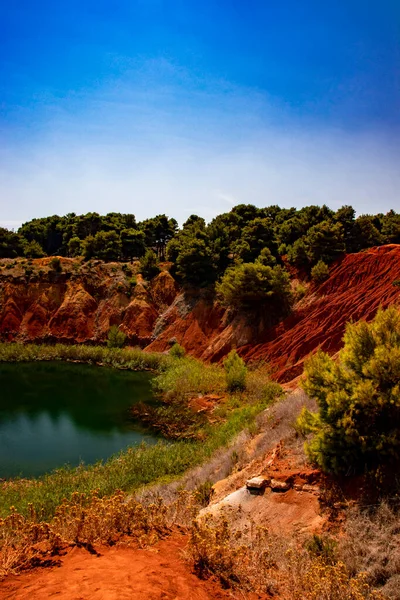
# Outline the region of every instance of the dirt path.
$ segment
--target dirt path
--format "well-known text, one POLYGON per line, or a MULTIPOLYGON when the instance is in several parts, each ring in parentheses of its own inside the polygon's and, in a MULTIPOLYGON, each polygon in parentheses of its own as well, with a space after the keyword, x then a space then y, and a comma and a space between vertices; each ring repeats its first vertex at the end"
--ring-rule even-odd
POLYGON ((0 600, 40 600, 48 599, 69 600, 224 600, 233 596, 221 589, 217 583, 210 581, 201 581, 192 573, 182 556, 187 540, 184 536, 175 535, 148 549, 143 550, 122 546, 98 549, 100 556, 93 555, 83 549, 75 548, 60 558, 59 566, 40 568, 15 576, 10 576, 0 583, 0 600))

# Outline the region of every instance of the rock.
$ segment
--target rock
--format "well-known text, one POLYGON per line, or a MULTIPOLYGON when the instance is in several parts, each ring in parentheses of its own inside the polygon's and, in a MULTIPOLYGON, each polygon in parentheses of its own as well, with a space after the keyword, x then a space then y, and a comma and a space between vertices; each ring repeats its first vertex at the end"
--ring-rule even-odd
POLYGON ((291 487, 289 483, 285 481, 281 481, 273 479, 272 479, 270 483, 271 490, 275 492, 284 492, 290 489, 290 487, 291 487))
POLYGON ((264 490, 268 485, 270 481, 270 479, 263 476, 256 476, 246 481, 246 487, 250 492, 254 490, 255 492, 259 492, 264 490))

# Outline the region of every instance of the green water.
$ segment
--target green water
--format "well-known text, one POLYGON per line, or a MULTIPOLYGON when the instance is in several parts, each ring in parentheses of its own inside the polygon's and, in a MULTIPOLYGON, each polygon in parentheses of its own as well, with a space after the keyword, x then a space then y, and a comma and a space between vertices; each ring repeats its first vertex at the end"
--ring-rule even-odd
POLYGON ((109 368, 59 362, 55 363, 37 363, 0 364, 0 479, 19 476, 30 477, 39 475, 66 464, 75 466, 82 462, 89 464, 108 457, 124 448, 141 442, 154 443, 156 439, 129 418, 129 407, 140 401, 154 403, 150 386, 151 374, 121 371, 109 368))

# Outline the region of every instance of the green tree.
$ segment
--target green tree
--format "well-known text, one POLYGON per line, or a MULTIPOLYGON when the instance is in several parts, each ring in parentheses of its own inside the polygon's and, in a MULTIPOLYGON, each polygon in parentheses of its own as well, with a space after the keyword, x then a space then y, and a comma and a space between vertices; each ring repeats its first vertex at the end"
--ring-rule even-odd
POLYGON ((396 212, 392 210, 382 217, 382 225, 381 234, 385 243, 392 244, 400 244, 400 214, 396 213, 396 212))
POLYGON ((13 232, 5 228, 0 228, 0 258, 13 258, 23 255, 24 241, 20 235, 13 232))
POLYGON ((275 240, 275 236, 272 221, 268 218, 256 218, 248 223, 243 229, 240 242, 235 253, 240 258, 245 262, 253 262, 259 255, 264 248, 269 248, 272 254, 277 255, 277 246, 275 240))
POLYGON ((82 251, 82 243, 79 237, 75 236, 69 239, 67 246, 67 250, 68 256, 73 257, 75 257, 80 255, 82 251))
POLYGON ((356 251, 357 247, 355 237, 355 211, 353 207, 348 205, 343 205, 334 215, 334 220, 342 225, 343 230, 343 234, 346 251, 348 253, 356 251))
POLYGON ((263 265, 259 263, 242 263, 228 268, 217 287, 217 291, 225 305, 238 309, 263 311, 272 309, 277 315, 282 314, 288 310, 291 299, 290 282, 288 272, 280 266, 272 267, 263 265))
POLYGON ((293 245, 289 246, 287 250, 287 259, 290 265, 296 266, 298 269, 308 268, 309 264, 308 247, 305 242, 305 238, 301 238, 296 240, 293 245))
POLYGON ((118 234, 114 231, 104 232, 106 231, 100 231, 94 236, 88 236, 83 243, 84 259, 97 258, 106 261, 116 261, 120 259, 121 253, 121 242, 118 234))
POLYGON ((345 252, 345 247, 343 229, 341 223, 336 223, 326 220, 310 228, 304 240, 307 250, 308 261, 311 265, 315 265, 318 261, 322 261, 329 265, 332 262, 345 252))
POLYGON ((131 229, 122 229, 120 236, 123 257, 127 260, 131 260, 136 257, 138 258, 142 257, 145 253, 146 249, 145 242, 145 234, 142 230, 135 229, 129 228, 131 229))
POLYGON ((155 277, 160 272, 159 263, 157 256, 153 250, 148 249, 145 254, 140 260, 140 271, 145 278, 149 280, 155 277))
POLYGON ((276 265, 276 259, 271 252, 272 251, 268 248, 263 248, 263 249, 260 253, 255 262, 261 264, 265 266, 270 266, 272 267, 276 265))
POLYGON ((313 433, 313 437, 306 447, 310 459, 326 471, 341 474, 361 473, 388 464, 398 464, 400 457, 400 312, 395 306, 385 311, 380 309, 373 321, 347 325, 344 337, 344 346, 337 361, 320 350, 305 363, 305 378, 303 386, 308 395, 317 400, 319 410, 316 414, 304 409, 299 420, 299 426, 307 433, 313 433))
POLYGON ((363 249, 381 245, 384 243, 384 239, 379 230, 375 218, 369 215, 362 215, 356 219, 354 227, 355 245, 356 252, 363 249))
POLYGON ((45 254, 39 243, 34 240, 30 242, 27 242, 24 248, 24 255, 29 258, 41 258, 45 256, 45 254))
POLYGON ((183 244, 176 259, 176 273, 177 279, 185 285, 192 286, 197 286, 201 287, 206 286, 214 282, 216 278, 216 271, 211 251, 205 240, 197 237, 186 239, 186 243, 183 244))
POLYGON ((177 230, 177 223, 175 219, 170 219, 165 215, 163 214, 139 223, 138 227, 145 233, 145 243, 146 247, 153 249, 160 260, 164 260, 165 256, 166 247, 168 243, 174 236, 177 230))

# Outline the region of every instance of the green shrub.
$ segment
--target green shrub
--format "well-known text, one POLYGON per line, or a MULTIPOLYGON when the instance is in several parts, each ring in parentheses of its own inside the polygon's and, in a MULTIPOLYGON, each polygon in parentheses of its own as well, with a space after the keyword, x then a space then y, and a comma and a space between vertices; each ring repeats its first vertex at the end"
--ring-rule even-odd
POLYGON ((171 348, 169 352, 170 356, 171 356, 175 358, 182 358, 184 357, 186 353, 185 348, 180 345, 177 343, 175 343, 171 348))
POLYGON ((121 348, 124 346, 126 339, 126 334, 119 329, 117 325, 112 325, 108 333, 107 346, 109 348, 121 348))
POLYGON ((57 272, 61 272, 62 268, 60 258, 58 257, 53 257, 50 261, 50 266, 53 270, 57 272))
POLYGON ((224 360, 223 362, 225 371, 226 385, 229 392, 242 391, 246 390, 246 382, 247 368, 244 362, 237 353, 236 350, 232 350, 224 360))
POLYGON ((279 266, 273 267, 257 263, 241 263, 227 269, 216 289, 225 305, 235 308, 249 310, 258 310, 262 307, 275 310, 277 314, 285 311, 290 306, 291 294, 289 276, 286 270, 279 266))
POLYGON ((317 283, 321 283, 327 279, 328 279, 329 275, 329 268, 327 264, 321 260, 319 260, 317 264, 312 268, 311 272, 311 276, 313 280, 317 283))
POLYGON ((385 311, 380 310, 371 323, 362 322, 347 325, 344 340, 344 345, 337 362, 320 350, 306 361, 303 387, 310 396, 316 398, 319 409, 317 414, 304 409, 297 424, 302 432, 314 434, 306 449, 310 459, 326 471, 341 474, 359 473, 394 464, 400 459, 400 313, 395 306, 385 311))
POLYGON ((33 241, 26 243, 24 250, 24 254, 26 257, 35 258, 41 258, 45 256, 45 253, 40 245, 37 241, 33 240, 33 241))

